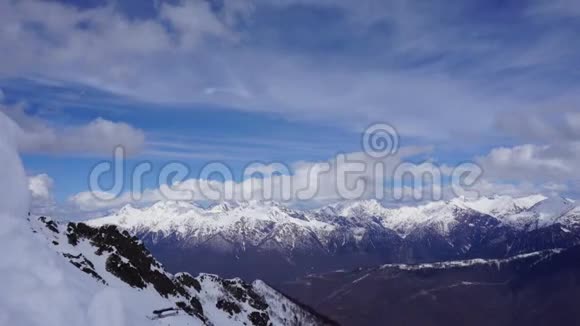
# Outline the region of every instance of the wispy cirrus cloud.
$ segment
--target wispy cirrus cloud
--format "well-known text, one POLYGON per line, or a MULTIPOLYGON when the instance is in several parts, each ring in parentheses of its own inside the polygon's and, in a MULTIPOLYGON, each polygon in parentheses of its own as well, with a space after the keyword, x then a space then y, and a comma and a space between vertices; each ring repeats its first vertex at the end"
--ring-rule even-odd
POLYGON ((16 55, 0 63, 0 71, 7 75, 38 74, 51 78, 84 83, 116 93, 159 104, 170 103, 188 107, 210 104, 245 111, 273 113, 289 118, 326 122, 331 115, 333 123, 349 128, 357 128, 386 115, 405 135, 448 140, 450 135, 476 134, 490 128, 495 128, 494 120, 508 110, 525 111, 534 105, 535 96, 543 95, 548 106, 565 90, 577 89, 578 83, 572 80, 580 47, 574 46, 577 22, 561 18, 573 16, 575 4, 562 1, 548 7, 541 2, 507 3, 500 8, 493 4, 470 1, 451 6, 413 1, 363 1, 351 4, 347 2, 290 0, 273 3, 262 1, 226 1, 218 7, 203 1, 161 3, 150 16, 131 19, 114 4, 90 8, 79 8, 57 2, 2 2, 2 46, 16 55), (414 117, 418 114, 427 115, 424 125, 414 117))

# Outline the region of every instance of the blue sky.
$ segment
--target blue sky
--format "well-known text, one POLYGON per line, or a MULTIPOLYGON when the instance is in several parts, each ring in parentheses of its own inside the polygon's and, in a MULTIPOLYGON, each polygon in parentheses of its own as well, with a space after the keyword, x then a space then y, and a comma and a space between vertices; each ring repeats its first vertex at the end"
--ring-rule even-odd
MULTIPOLYGON (((23 160, 31 176, 47 174, 51 205, 64 206, 76 194, 87 190, 88 171, 97 163, 111 158, 113 145, 123 144, 131 151, 129 165, 148 159, 158 169, 168 162, 179 160, 191 167, 193 174, 209 161, 221 160, 238 172, 251 161, 314 162, 326 161, 341 152, 359 152, 361 131, 371 123, 386 122, 397 128, 403 147, 424 149, 404 160, 429 160, 445 166, 471 160, 485 167, 485 193, 511 193, 547 192, 577 197, 578 176, 571 167, 580 162, 579 54, 580 6, 574 1, 360 1, 354 2, 321 0, 239 1, 22 1, 0 0, 0 82, 2 111, 13 119, 24 132, 22 143, 23 160)), ((146 180, 146 187, 159 187, 154 177, 146 180)))

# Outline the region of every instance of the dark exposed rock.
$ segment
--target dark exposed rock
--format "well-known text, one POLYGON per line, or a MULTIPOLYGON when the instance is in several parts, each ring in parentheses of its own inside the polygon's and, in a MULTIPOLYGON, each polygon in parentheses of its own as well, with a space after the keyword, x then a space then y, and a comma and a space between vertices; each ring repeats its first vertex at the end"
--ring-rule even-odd
POLYGON ((199 299, 194 296, 192 296, 190 300, 190 305, 196 315, 200 316, 204 316, 203 307, 199 299))
POLYGON ((182 301, 176 302, 176 306, 188 314, 192 316, 196 316, 202 320, 203 321, 207 321, 207 319, 204 315, 202 306, 196 298, 196 301, 191 301, 188 305, 188 303, 182 301))
POLYGON ((104 284, 108 284, 105 281, 95 270, 94 264, 89 260, 81 254, 77 255, 72 255, 67 253, 63 253, 63 256, 69 260, 69 262, 82 271, 90 275, 104 284))
POLYGON ((250 285, 241 281, 235 280, 223 280, 222 283, 224 287, 228 293, 232 294, 236 299, 243 302, 247 302, 254 308, 260 310, 264 310, 268 308, 268 304, 257 294, 255 293, 250 285))
POLYGON ((237 303, 222 298, 217 300, 216 307, 219 309, 227 312, 231 315, 238 314, 241 312, 241 309, 237 303))
POLYGON ((141 288, 142 289, 146 287, 146 285, 138 270, 132 266, 128 263, 124 262, 117 254, 112 254, 107 258, 106 265, 106 270, 116 276, 123 281, 133 287, 141 288))
POLYGON ((258 326, 268 326, 269 322, 269 318, 268 314, 259 312, 252 312, 249 316, 249 318, 253 325, 258 326))
POLYGON ((201 286, 199 282, 189 274, 187 273, 180 273, 175 276, 176 281, 189 288, 193 288, 198 292, 202 291, 201 290, 201 286))
POLYGON ((53 221, 47 218, 47 217, 42 216, 37 219, 45 224, 46 228, 50 230, 55 233, 59 233, 59 231, 56 222, 53 221))
POLYGON ((175 283, 160 271, 162 267, 142 244, 136 238, 131 236, 128 232, 121 232, 114 226, 106 226, 94 228, 82 223, 75 224, 70 222, 67 229, 67 235, 71 244, 76 244, 81 239, 86 239, 97 249, 96 254, 111 253, 107 261, 106 269, 132 286, 140 288, 146 287, 146 283, 152 284, 157 291, 164 296, 181 294, 187 296, 187 291, 181 286, 175 283))

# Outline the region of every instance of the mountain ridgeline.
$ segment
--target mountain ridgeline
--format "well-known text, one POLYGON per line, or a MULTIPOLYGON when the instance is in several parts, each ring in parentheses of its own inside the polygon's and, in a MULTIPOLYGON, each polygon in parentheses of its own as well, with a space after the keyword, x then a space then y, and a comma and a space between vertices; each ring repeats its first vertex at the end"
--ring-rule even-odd
POLYGON ((295 210, 273 202, 224 203, 206 208, 183 202, 160 202, 150 207, 141 209, 127 206, 110 216, 88 221, 88 225, 99 226, 112 224, 129 231, 141 239, 149 250, 172 272, 186 271, 195 275, 200 272, 214 273, 227 277, 240 277, 247 281, 261 279, 276 285, 314 273, 321 273, 342 269, 352 269, 391 263, 411 264, 477 258, 498 259, 531 252, 557 248, 568 248, 580 243, 580 208, 569 199, 538 196, 519 198, 496 196, 472 201, 460 198, 410 207, 386 208, 375 201, 363 201, 342 203, 308 211, 295 210))

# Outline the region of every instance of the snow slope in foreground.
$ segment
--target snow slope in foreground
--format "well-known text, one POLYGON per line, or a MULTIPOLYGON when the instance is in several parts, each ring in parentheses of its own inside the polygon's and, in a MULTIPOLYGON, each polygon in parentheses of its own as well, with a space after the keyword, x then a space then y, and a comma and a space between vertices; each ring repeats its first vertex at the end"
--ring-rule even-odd
POLYGON ((55 250, 86 275, 86 282, 97 283, 102 289, 113 289, 121 295, 117 303, 124 304, 134 311, 134 318, 140 320, 145 324, 156 323, 149 320, 155 310, 170 308, 176 309, 163 318, 163 325, 243 325, 265 326, 270 325, 319 325, 328 323, 321 317, 309 312, 259 280, 250 285, 238 279, 222 279, 216 275, 204 274, 194 277, 186 273, 171 274, 165 271, 163 267, 136 238, 114 226, 92 227, 82 223, 70 223, 62 225, 45 217, 30 220, 34 232, 52 246, 55 250))
POLYGON ((116 318, 124 312, 122 307, 112 307, 110 297, 115 295, 108 291, 98 291, 95 282, 84 282, 78 275, 78 271, 54 252, 40 239, 32 237, 26 219, 29 197, 25 174, 16 150, 15 138, 20 131, 16 125, 2 113, 0 114, 0 179, 3 183, 0 192, 0 258, 0 280, 2 287, 0 294, 0 325, 28 326, 95 325, 107 324, 111 326, 120 325, 116 318))

